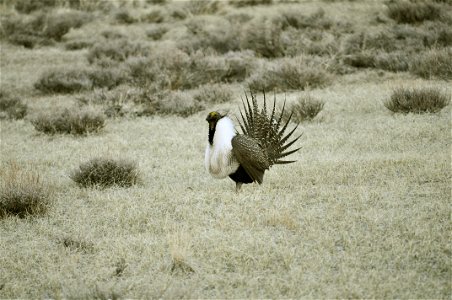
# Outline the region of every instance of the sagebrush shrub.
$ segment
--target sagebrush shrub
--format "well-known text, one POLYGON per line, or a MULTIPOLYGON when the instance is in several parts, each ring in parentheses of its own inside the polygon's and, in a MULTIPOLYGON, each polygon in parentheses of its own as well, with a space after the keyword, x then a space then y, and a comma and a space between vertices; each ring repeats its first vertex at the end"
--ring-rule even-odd
POLYGON ((73 109, 66 109, 60 112, 51 112, 40 114, 31 121, 36 130, 47 134, 68 133, 66 134, 82 135, 99 131, 105 126, 105 116, 102 114, 91 109, 85 109, 81 110, 73 109))
POLYGON ((289 109, 292 113, 292 120, 297 123, 313 119, 323 108, 325 103, 321 100, 311 96, 300 96, 297 100, 289 109))
POLYGON ((385 101, 384 104, 388 109, 396 113, 434 113, 439 111, 450 103, 450 94, 444 92, 437 88, 427 87, 429 88, 398 88, 394 90, 389 100, 385 101))
POLYGON ((445 80, 452 80, 452 48, 446 48, 444 49, 432 49, 424 53, 417 55, 412 61, 410 67, 410 72, 424 78, 430 79, 435 78, 439 78, 445 80))
POLYGON ((27 14, 37 10, 44 9, 48 9, 54 7, 58 6, 56 5, 61 1, 57 0, 15 0, 14 6, 17 11, 23 13, 27 14))
POLYGON ((14 163, 10 163, 6 167, 0 170, 0 218, 10 215, 15 215, 20 217, 24 217, 32 215, 37 215, 45 213, 51 202, 51 190, 49 186, 43 182, 41 175, 29 168, 23 168, 14 163))
POLYGON ((250 89, 258 91, 267 90, 303 90, 309 87, 319 87, 327 85, 331 82, 331 75, 321 63, 312 57, 306 56, 300 56, 295 58, 282 58, 268 63, 251 75, 247 82, 250 89))
POLYGON ((190 0, 184 3, 184 9, 188 11, 190 14, 194 15, 211 14, 215 14, 221 7, 221 1, 216 0, 204 1, 190 0))
POLYGON ((9 93, 4 91, 0 91, 0 119, 3 118, 16 119, 20 119, 24 118, 27 113, 27 105, 22 102, 18 97, 13 96, 9 93))
POLYGON ((187 117, 191 115, 204 109, 203 104, 193 98, 193 97, 190 93, 182 91, 171 91, 164 96, 159 99, 157 103, 157 112, 161 114, 169 114, 178 115, 183 117, 187 117))
POLYGON ((34 85, 35 88, 45 93, 68 93, 77 92, 90 89, 93 87, 93 83, 90 77, 90 72, 84 69, 80 70, 70 69, 62 69, 60 70, 50 70, 43 73, 38 80, 34 85))
POLYGON ((47 12, 42 12, 27 16, 17 15, 19 16, 9 16, 5 18, 2 18, 2 22, 3 33, 10 43, 22 45, 27 48, 32 48, 38 45, 47 45, 56 41, 60 41, 65 34, 68 33, 71 28, 78 28, 91 21, 92 17, 89 13, 68 10, 68 11, 55 12, 51 11, 47 12))
POLYGON ((240 44, 241 49, 248 49, 253 51, 258 55, 267 58, 272 58, 284 56, 284 50, 283 43, 281 39, 282 29, 284 24, 280 18, 277 18, 265 16, 257 17, 248 22, 241 31, 240 44))
POLYGON ((235 51, 239 50, 239 29, 231 23, 228 19, 220 16, 198 16, 187 21, 186 25, 188 34, 183 38, 178 41, 178 47, 188 53, 193 53, 199 50, 203 50, 212 49, 219 53, 226 53, 230 51, 235 51))
POLYGON ((112 186, 130 187, 138 182, 139 176, 139 172, 135 163, 125 159, 94 158, 80 165, 78 169, 72 172, 70 178, 80 186, 83 187, 99 187, 104 188, 112 186))
POLYGON ((149 50, 146 47, 139 43, 130 42, 128 39, 123 38, 114 39, 105 41, 101 41, 93 45, 89 51, 87 55, 88 62, 92 64, 101 62, 106 60, 110 60, 114 63, 121 62, 125 61, 128 57, 133 56, 146 56, 149 50))
POLYGON ((200 102, 216 104, 217 103, 222 103, 229 102, 233 96, 233 92, 229 85, 224 84, 220 84, 208 84, 200 86, 194 93, 194 99, 200 102))
POLYGON ((415 23, 422 22, 426 20, 436 20, 440 18, 441 14, 441 6, 434 3, 430 3, 426 1, 421 1, 417 2, 397 0, 398 1, 392 1, 387 4, 388 8, 388 16, 394 20, 399 23, 415 23))
POLYGON ((272 4, 273 0, 230 0, 228 3, 233 6, 238 7, 250 6, 263 5, 268 5, 272 4))
POLYGON ((146 36, 155 41, 158 40, 160 40, 167 31, 168 33, 169 28, 166 26, 156 26, 151 28, 146 31, 146 36))
POLYGON ((43 73, 34 85, 35 88, 45 93, 74 93, 89 90, 96 87, 103 88, 111 88, 117 86, 128 78, 128 71, 120 68, 113 68, 93 67, 95 68, 73 69, 59 69, 49 70, 43 73))
POLYGON ((117 23, 122 24, 131 24, 137 22, 137 19, 133 17, 127 9, 123 8, 121 9, 120 9, 114 14, 114 18, 117 23))

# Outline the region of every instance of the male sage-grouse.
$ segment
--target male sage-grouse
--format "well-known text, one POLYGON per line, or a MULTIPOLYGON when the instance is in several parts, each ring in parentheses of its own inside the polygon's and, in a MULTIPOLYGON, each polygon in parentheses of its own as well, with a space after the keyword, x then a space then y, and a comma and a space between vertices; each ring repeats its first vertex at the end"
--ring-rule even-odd
POLYGON ((236 184, 236 192, 240 190, 242 183, 246 184, 254 182, 262 183, 265 170, 275 164, 285 164, 295 162, 281 159, 299 150, 300 148, 288 151, 286 150, 300 138, 300 136, 289 142, 290 136, 296 131, 297 126, 284 135, 290 121, 292 114, 283 122, 285 101, 279 117, 276 112, 276 98, 270 116, 267 112, 265 94, 264 98, 263 109, 259 109, 255 93, 251 93, 251 105, 247 94, 245 94, 246 105, 242 98, 244 112, 240 111, 242 119, 239 123, 242 134, 236 132, 233 122, 227 115, 223 115, 216 111, 210 112, 206 119, 209 124, 208 143, 205 153, 205 168, 214 178, 224 178, 228 175, 236 184))

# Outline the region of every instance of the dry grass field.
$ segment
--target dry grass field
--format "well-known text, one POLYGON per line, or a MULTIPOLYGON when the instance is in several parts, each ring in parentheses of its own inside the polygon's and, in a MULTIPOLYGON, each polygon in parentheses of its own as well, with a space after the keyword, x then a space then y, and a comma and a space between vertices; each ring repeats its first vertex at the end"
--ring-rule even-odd
MULTIPOLYGON (((4 0, 0 2, 1 24, 0 298, 66 298, 70 299, 157 298, 445 298, 451 298, 451 161, 452 3, 445 1, 247 1, 134 1, 4 0), (208 128, 205 117, 211 110, 223 110, 238 118, 241 98, 248 89, 266 90, 268 97, 296 109, 300 150, 291 157, 298 162, 270 168, 262 185, 246 185, 236 194, 234 181, 213 179, 203 167, 208 128), (83 177, 82 164, 98 159, 118 161, 118 168, 133 170, 129 184, 93 187, 74 182, 75 175, 83 177), (316 113, 305 115, 313 98, 320 104, 316 113), (410 104, 410 96, 422 101, 410 104)), ((107 176, 119 170, 110 167, 107 176)))

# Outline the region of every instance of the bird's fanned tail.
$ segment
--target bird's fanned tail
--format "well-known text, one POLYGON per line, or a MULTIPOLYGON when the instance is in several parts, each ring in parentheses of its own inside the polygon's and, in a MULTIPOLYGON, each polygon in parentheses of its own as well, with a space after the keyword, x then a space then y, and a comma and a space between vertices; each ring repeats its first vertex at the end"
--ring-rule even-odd
POLYGON ((285 164, 295 162, 292 160, 283 160, 281 159, 299 150, 299 148, 288 150, 301 136, 301 135, 291 140, 289 140, 299 125, 297 125, 287 133, 285 133, 291 120, 292 114, 284 121, 283 120, 285 109, 285 100, 279 115, 276 111, 276 95, 275 97, 271 114, 267 114, 267 106, 265 92, 264 97, 263 109, 259 110, 256 94, 250 92, 251 102, 247 94, 245 94, 245 100, 242 99, 244 112, 240 111, 241 117, 239 124, 243 134, 255 139, 267 154, 270 165, 277 164, 285 164))

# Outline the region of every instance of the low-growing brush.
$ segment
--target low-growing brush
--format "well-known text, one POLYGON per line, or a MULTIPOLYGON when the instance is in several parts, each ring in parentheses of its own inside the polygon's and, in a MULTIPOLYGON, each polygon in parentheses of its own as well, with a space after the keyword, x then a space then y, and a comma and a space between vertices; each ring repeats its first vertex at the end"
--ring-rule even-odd
POLYGON ((17 97, 12 96, 11 94, 0 90, 0 119, 4 118, 15 119, 20 119, 24 118, 27 113, 27 105, 25 104, 17 97))
POLYGON ((292 120, 296 122, 301 122, 311 120, 322 110, 324 106, 324 102, 322 100, 315 98, 311 96, 302 96, 298 98, 296 103, 291 106, 292 116, 292 120))
POLYGON ((394 90, 389 100, 385 101, 384 104, 388 109, 396 113, 434 113, 439 111, 450 103, 450 94, 444 92, 437 88, 429 87, 427 88, 414 88, 410 89, 404 88, 398 88, 394 90))
POLYGON ((42 114, 33 119, 32 123, 36 130, 48 134, 66 133, 68 134, 81 135, 98 131, 105 126, 105 115, 90 109, 81 110, 73 109, 72 110, 66 109, 61 112, 54 112, 42 114))
POLYGON ((94 158, 80 165, 78 170, 74 171, 69 177, 81 187, 97 187, 104 188, 112 186, 130 187, 138 182, 139 174, 135 163, 124 159, 118 159, 118 160, 103 158, 94 158))
POLYGON ((51 188, 43 182, 40 174, 28 168, 22 168, 15 163, 10 163, 0 170, 0 218, 4 217, 7 215, 15 215, 20 217, 24 217, 32 215, 38 215, 44 213, 49 207, 51 200, 51 188))

